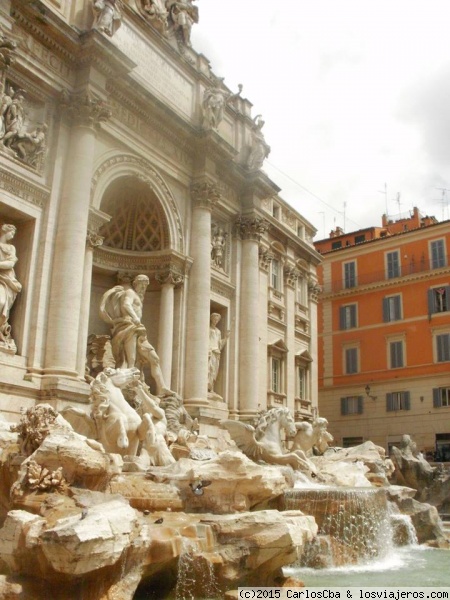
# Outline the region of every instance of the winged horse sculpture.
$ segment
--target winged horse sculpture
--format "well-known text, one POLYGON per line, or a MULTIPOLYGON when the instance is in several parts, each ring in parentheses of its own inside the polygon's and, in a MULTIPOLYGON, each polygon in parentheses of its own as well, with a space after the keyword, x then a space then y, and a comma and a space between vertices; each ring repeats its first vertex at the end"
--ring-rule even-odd
POLYGON ((292 452, 285 451, 283 447, 282 432, 286 433, 287 437, 294 437, 297 431, 293 417, 287 407, 277 407, 271 409, 261 416, 256 427, 235 420, 225 420, 220 423, 227 430, 241 451, 255 462, 262 461, 269 464, 284 465, 289 465, 295 470, 306 471, 314 476, 316 472, 316 467, 306 456, 302 450, 296 450, 292 452))

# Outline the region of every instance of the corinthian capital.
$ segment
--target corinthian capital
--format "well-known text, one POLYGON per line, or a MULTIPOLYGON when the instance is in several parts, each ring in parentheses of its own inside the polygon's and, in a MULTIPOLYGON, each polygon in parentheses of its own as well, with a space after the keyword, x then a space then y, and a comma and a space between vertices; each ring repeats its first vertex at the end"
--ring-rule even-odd
POLYGON ((184 275, 175 268, 171 266, 161 271, 155 275, 155 279, 162 285, 166 284, 170 284, 174 286, 180 286, 184 281, 184 275))
POLYGON ((295 287, 295 284, 300 274, 300 272, 293 266, 289 265, 284 267, 284 273, 286 284, 292 287, 295 287))
POLYGON ((71 94, 64 89, 61 94, 60 107, 63 114, 72 124, 97 128, 101 122, 106 122, 112 116, 112 112, 108 104, 102 100, 94 97, 88 92, 84 92, 80 94, 71 94))
POLYGON ((237 233, 243 240, 248 239, 256 241, 260 241, 263 234, 269 229, 270 225, 268 221, 260 217, 244 217, 240 214, 236 220, 235 224, 237 233))
POLYGON ((90 230, 89 230, 86 237, 87 244, 88 248, 90 248, 95 249, 95 248, 100 246, 103 244, 104 238, 97 233, 96 231, 90 230))
POLYGON ((220 199, 221 195, 217 185, 215 183, 208 181, 201 181, 192 185, 191 190, 191 195, 194 206, 211 209, 220 199))

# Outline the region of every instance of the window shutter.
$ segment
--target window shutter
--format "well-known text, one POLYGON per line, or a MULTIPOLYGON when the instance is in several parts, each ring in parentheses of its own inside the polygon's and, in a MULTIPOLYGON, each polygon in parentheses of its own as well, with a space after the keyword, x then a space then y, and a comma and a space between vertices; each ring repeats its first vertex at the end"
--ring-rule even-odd
POLYGON ((395 318, 396 320, 400 320, 402 318, 401 301, 401 296, 399 295, 397 296, 395 296, 395 301, 394 299, 395 307, 395 318))
POLYGON ((392 411, 394 410, 393 406, 393 402, 392 393, 387 393, 386 396, 386 410, 388 411, 392 411))
POLYGON ((343 415, 347 415, 348 413, 347 399, 344 397, 342 397, 341 400, 341 414, 343 415))
POLYGON ((404 392, 405 404, 405 410, 410 410, 411 406, 410 399, 410 392, 408 391, 406 392, 404 392))
POLYGON ((436 312, 435 299, 434 290, 429 288, 428 293, 428 310, 429 316, 436 312))
POLYGON ((358 414, 362 414, 363 412, 363 396, 358 396, 358 414))
POLYGON ((383 307, 382 305, 383 313, 383 320, 384 322, 388 322, 390 321, 389 308, 389 302, 388 298, 383 298, 383 307))
POLYGON ((340 330, 344 330, 346 328, 345 325, 345 307, 343 306, 341 306, 339 310, 340 328, 340 330))
POLYGON ((442 406, 442 402, 441 398, 440 389, 438 388, 433 388, 432 393, 433 391, 433 407, 436 408, 440 407, 442 406))

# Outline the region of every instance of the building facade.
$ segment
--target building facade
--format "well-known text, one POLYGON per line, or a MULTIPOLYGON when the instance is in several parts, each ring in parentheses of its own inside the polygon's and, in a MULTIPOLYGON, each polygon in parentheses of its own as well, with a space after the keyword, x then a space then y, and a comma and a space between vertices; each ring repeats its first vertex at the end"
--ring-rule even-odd
POLYGON ((324 260, 319 269, 319 277, 323 290, 319 310, 319 400, 321 413, 330 420, 330 429, 339 445, 349 446, 369 439, 386 448, 398 444, 403 434, 411 434, 420 449, 441 460, 450 458, 450 271, 449 258, 450 230, 448 221, 439 223, 433 217, 422 217, 415 208, 410 217, 391 222, 384 216, 382 227, 375 227, 346 234, 338 230, 331 233, 330 238, 314 243, 324 260))
POLYGON ((262 118, 252 118, 250 101, 231 91, 215 76, 207 59, 192 48, 189 34, 199 17, 193 1, 116 0, 39 0, 33 3, 5 0, 0 5, 1 41, 0 224, 15 226, 2 229, 2 248, 19 259, 0 263, 0 287, 9 298, 3 302, 3 337, 0 341, 0 411, 10 420, 17 419, 21 409, 43 400, 58 406, 89 403, 89 386, 85 380, 87 346, 110 334, 110 327, 98 314, 105 292, 144 273, 150 281, 144 297, 142 323, 159 356, 166 385, 181 395, 190 413, 197 416, 205 429, 226 417, 251 421, 260 410, 285 404, 300 418, 310 418, 317 409, 317 265, 321 260, 313 245, 314 227, 279 197, 279 188, 260 170, 270 149, 264 138, 262 118), (211 376, 211 353, 217 360, 211 376))

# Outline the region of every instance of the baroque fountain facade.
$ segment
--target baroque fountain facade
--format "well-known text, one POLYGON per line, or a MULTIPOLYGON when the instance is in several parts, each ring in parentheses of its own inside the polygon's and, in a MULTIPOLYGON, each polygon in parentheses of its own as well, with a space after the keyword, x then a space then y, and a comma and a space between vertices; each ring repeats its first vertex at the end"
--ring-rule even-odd
POLYGON ((387 489, 402 512, 422 514, 421 541, 444 540, 434 508, 414 505, 413 492, 387 486, 393 465, 373 444, 351 453, 326 450, 331 440, 317 407, 316 266, 320 259, 311 244, 315 229, 279 196, 279 188, 260 170, 271 149, 264 138, 262 115, 252 116, 250 102, 242 96, 242 85, 235 94, 213 73, 206 58, 192 50, 190 34, 199 17, 195 3, 154 0, 46 0, 30 3, 6 0, 0 5, 0 190, 0 480, 1 484, 0 591, 7 598, 40 598, 83 599, 132 598, 140 584, 160 598, 174 588, 179 597, 219 596, 237 585, 283 582, 281 568, 302 556, 321 533, 330 536, 315 509, 298 510, 308 502, 291 489, 298 480, 306 487, 317 484, 387 489))

